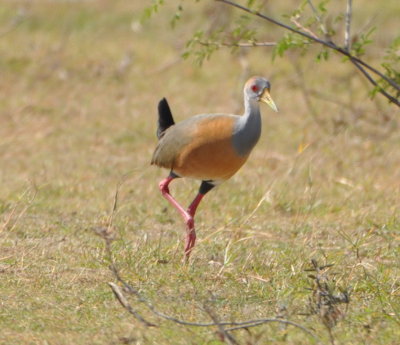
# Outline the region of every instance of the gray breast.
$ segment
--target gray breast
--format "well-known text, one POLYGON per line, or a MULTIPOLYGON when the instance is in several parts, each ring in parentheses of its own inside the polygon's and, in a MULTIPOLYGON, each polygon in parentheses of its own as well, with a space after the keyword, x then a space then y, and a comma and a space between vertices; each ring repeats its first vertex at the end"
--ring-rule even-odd
POLYGON ((249 154, 259 140, 261 133, 261 120, 260 113, 259 112, 255 113, 252 113, 251 116, 241 116, 235 124, 233 136, 232 135, 233 146, 236 152, 241 156, 245 156, 249 154))

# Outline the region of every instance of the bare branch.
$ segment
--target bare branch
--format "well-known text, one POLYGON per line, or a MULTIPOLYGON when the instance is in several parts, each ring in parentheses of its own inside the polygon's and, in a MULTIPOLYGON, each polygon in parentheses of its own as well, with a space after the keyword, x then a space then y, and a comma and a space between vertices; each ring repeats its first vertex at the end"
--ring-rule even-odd
POLYGON ((235 337, 228 333, 227 330, 225 330, 224 326, 220 323, 217 317, 213 311, 209 306, 205 305, 203 307, 205 312, 207 313, 216 325, 217 326, 220 333, 223 337, 224 341, 225 339, 227 340, 229 344, 238 345, 239 345, 238 341, 235 338, 235 337))
POLYGON ((365 69, 367 69, 375 74, 387 82, 395 89, 400 92, 400 86, 396 82, 362 60, 351 54, 345 49, 337 45, 333 42, 329 40, 323 40, 303 31, 299 30, 272 18, 257 11, 255 11, 229 0, 214 0, 234 7, 268 21, 287 30, 307 38, 331 49, 349 58, 352 62, 377 89, 379 93, 383 95, 393 103, 400 107, 400 100, 386 92, 365 69))
POLYGON ((310 331, 306 328, 302 326, 301 325, 291 321, 278 318, 268 318, 264 319, 261 319, 251 324, 247 324, 240 326, 233 327, 225 329, 227 331, 231 331, 244 329, 259 326, 263 324, 270 323, 279 323, 289 325, 291 325, 302 330, 306 333, 308 334, 315 339, 318 340, 318 338, 310 331))
MULTIPOLYGON (((276 322, 284 324, 291 325, 300 329, 318 341, 318 337, 306 328, 294 322, 282 319, 257 319, 237 322, 233 321, 226 321, 207 323, 188 322, 163 313, 159 311, 147 300, 131 285, 124 280, 121 276, 113 258, 110 243, 111 242, 106 240, 106 250, 111 262, 110 269, 116 278, 124 287, 127 292, 133 295, 151 311, 155 315, 161 318, 184 326, 205 327, 209 327, 236 326, 231 329, 226 329, 226 331, 242 329, 256 326, 271 322, 276 322)), ((114 290, 115 284, 111 285, 109 282, 109 284, 121 305, 137 318, 139 321, 143 322, 141 319, 152 325, 154 324, 148 322, 135 311, 130 306, 126 299, 123 295, 120 289, 114 290), (117 290, 118 294, 115 294, 117 290)))
POLYGON ((314 14, 314 15, 318 22, 321 30, 324 34, 326 38, 328 36, 328 32, 325 27, 322 21, 320 16, 319 16, 318 12, 315 7, 311 0, 307 0, 307 2, 311 8, 314 14))
POLYGON ((310 288, 307 289, 313 293, 309 299, 309 315, 317 315, 322 323, 328 331, 331 344, 334 345, 335 341, 333 331, 334 328, 340 320, 344 319, 345 314, 339 307, 340 304, 346 304, 346 312, 349 302, 350 304, 350 291, 347 289, 339 289, 341 294, 335 294, 335 288, 329 283, 333 280, 329 276, 329 270, 333 265, 331 264, 320 266, 316 259, 311 259, 312 268, 307 269, 308 272, 314 272, 307 276, 312 279, 312 284, 310 288))
POLYGON ((351 28, 352 10, 352 0, 347 0, 346 14, 345 25, 345 41, 344 45, 346 50, 349 52, 350 52, 351 46, 351 36, 350 32, 351 28))
POLYGON ((399 100, 388 93, 382 88, 379 86, 375 79, 373 79, 369 73, 363 68, 359 62, 352 58, 350 58, 351 61, 360 72, 366 77, 368 81, 376 87, 378 88, 378 91, 392 102, 399 106, 400 106, 400 102, 399 100))
POLYGON ((298 28, 302 30, 307 33, 315 39, 319 39, 317 35, 309 29, 304 27, 297 19, 296 17, 291 17, 290 19, 297 27, 298 28))
MULTIPOLYGON (((119 270, 116 264, 112 250, 111 245, 115 237, 112 230, 114 217, 117 210, 119 188, 122 183, 117 185, 112 208, 107 227, 99 227, 94 229, 97 234, 105 240, 105 244, 106 254, 110 262, 109 268, 118 282, 123 286, 125 291, 136 297, 139 302, 143 304, 156 316, 161 318, 184 326, 205 327, 217 327, 223 336, 234 345, 240 345, 233 336, 227 333, 228 331, 241 329, 258 326, 268 322, 277 322, 291 325, 300 329, 315 339, 319 339, 313 333, 304 327, 288 320, 278 319, 259 319, 236 322, 223 321, 219 322, 215 314, 210 308, 204 307, 204 311, 208 314, 213 321, 212 323, 203 323, 189 322, 163 313, 157 310, 150 301, 143 297, 139 291, 121 277, 119 270), (225 326, 235 326, 230 329, 224 329, 225 326)), ((121 305, 140 322, 149 327, 156 327, 157 325, 144 319, 130 304, 117 284, 110 282, 108 284, 112 290, 115 296, 121 305)))
POLYGON ((133 309, 125 297, 122 293, 119 287, 115 283, 109 282, 108 284, 111 288, 113 292, 117 299, 124 308, 138 320, 148 327, 156 327, 156 325, 147 321, 137 312, 133 309))
MULTIPOLYGON (((257 319, 237 322, 233 321, 225 321, 217 322, 213 320, 215 322, 209 323, 204 323, 190 322, 173 317, 160 312, 154 308, 154 307, 150 302, 143 298, 141 294, 134 288, 120 277, 119 273, 115 266, 113 267, 110 266, 114 275, 116 275, 117 280, 121 282, 129 293, 131 293, 137 297, 139 301, 145 304, 147 308, 157 316, 166 320, 171 321, 178 324, 186 326, 205 327, 212 327, 216 326, 220 327, 225 326, 235 326, 231 328, 225 330, 230 331, 248 328, 258 326, 267 323, 277 322, 282 324, 291 325, 295 327, 300 329, 318 341, 318 337, 309 330, 301 325, 291 321, 277 318, 271 318, 257 319)), ((205 310, 211 318, 210 312, 209 314, 210 309, 205 310)), ((119 289, 119 295, 123 296, 122 293, 119 289)), ((125 305, 119 300, 121 304, 125 307, 125 305)), ((115 296, 119 299, 119 296, 115 296)), ((123 297, 123 300, 127 299, 123 297)), ((112 287, 109 282, 110 287, 112 287)))
POLYGON ((261 47, 269 47, 276 46, 277 42, 239 42, 235 43, 225 42, 207 41, 197 40, 195 42, 199 43, 201 45, 206 46, 227 47, 238 47, 242 48, 261 47))
MULTIPOLYGON (((95 233, 103 238, 105 242, 107 255, 111 263, 110 268, 119 281, 123 283, 124 287, 126 285, 120 277, 119 272, 116 266, 113 254, 111 248, 112 243, 115 238, 113 230, 113 222, 117 211, 119 190, 120 187, 124 181, 123 180, 117 184, 116 189, 114 196, 113 206, 108 220, 108 223, 106 227, 96 227, 93 229, 95 233)), ((144 319, 129 303, 122 293, 120 289, 115 283, 109 282, 108 284, 111 288, 115 296, 122 306, 140 322, 149 327, 156 327, 156 325, 144 319)))

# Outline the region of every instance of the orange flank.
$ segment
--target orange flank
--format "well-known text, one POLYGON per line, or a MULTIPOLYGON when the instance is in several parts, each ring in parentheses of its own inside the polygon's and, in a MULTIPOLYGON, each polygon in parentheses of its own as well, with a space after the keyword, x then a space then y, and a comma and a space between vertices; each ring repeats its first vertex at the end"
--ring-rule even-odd
POLYGON ((174 160, 172 170, 181 176, 190 177, 202 180, 226 180, 235 174, 246 161, 249 155, 239 156, 234 150, 232 143, 232 137, 234 122, 234 117, 215 117, 205 118, 197 124, 197 127, 193 134, 192 140, 180 151, 174 160))

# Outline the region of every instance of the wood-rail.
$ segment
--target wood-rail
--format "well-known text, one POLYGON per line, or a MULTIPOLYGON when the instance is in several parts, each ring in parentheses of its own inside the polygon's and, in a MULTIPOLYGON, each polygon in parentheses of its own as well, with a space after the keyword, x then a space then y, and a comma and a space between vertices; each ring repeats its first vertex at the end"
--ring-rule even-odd
POLYGON ((194 217, 198 206, 205 194, 217 185, 227 180, 239 170, 247 160, 252 150, 260 138, 261 132, 261 120, 259 102, 267 103, 275 112, 277 108, 270 95, 270 84, 268 80, 262 77, 251 77, 244 86, 244 115, 216 114, 205 114, 197 115, 175 124, 172 114, 166 99, 164 98, 159 102, 158 109, 159 116, 157 134, 159 141, 150 163, 161 167, 169 169, 169 176, 159 183, 159 187, 162 194, 179 212, 184 219, 186 226, 185 257, 188 258, 195 244, 196 236, 194 224, 194 217), (184 209, 169 192, 169 185, 172 180, 181 177, 187 177, 197 179, 202 181, 197 195, 188 208, 184 209))

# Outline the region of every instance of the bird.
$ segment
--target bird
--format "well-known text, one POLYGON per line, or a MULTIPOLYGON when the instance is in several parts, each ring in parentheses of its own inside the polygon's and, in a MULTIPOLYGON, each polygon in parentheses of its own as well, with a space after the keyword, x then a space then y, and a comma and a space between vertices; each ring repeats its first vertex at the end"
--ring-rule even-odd
POLYGON ((178 123, 175 122, 167 100, 163 97, 158 103, 158 124, 157 131, 158 143, 154 151, 150 164, 169 169, 169 175, 159 183, 159 188, 163 197, 181 214, 186 225, 186 235, 184 251, 185 258, 188 259, 195 244, 196 238, 194 219, 198 206, 205 195, 216 186, 229 179, 243 166, 260 137, 261 133, 261 119, 259 102, 267 103, 275 112, 279 111, 270 94, 271 86, 269 81, 265 77, 254 76, 245 83, 243 91, 244 99, 244 111, 243 115, 221 114, 200 114, 186 119, 178 123), (173 180, 186 177, 196 179, 201 181, 197 195, 186 210, 170 193, 169 185, 173 180))

